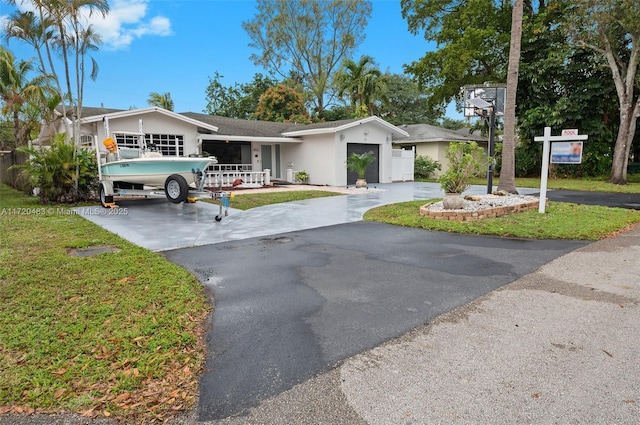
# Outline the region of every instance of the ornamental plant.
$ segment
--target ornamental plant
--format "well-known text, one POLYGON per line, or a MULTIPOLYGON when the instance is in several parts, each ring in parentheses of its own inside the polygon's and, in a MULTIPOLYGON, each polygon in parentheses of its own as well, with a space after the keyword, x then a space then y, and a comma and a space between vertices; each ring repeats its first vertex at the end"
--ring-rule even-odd
POLYGON ((348 156, 346 163, 347 169, 351 171, 356 172, 358 179, 364 179, 366 171, 368 167, 375 159, 374 153, 370 151, 360 154, 353 152, 348 156))
POLYGON ((437 179, 445 193, 455 193, 460 194, 468 188, 470 179, 480 175, 492 160, 486 153, 484 149, 475 142, 451 142, 448 147, 445 155, 448 160, 449 168, 437 179))
POLYGON ((19 151, 28 154, 29 158, 25 164, 13 166, 27 175, 29 182, 28 191, 36 190, 43 204, 53 203, 76 202, 91 199, 98 185, 97 162, 94 151, 86 149, 79 149, 74 159, 74 146, 66 142, 64 134, 60 133, 55 136, 50 147, 44 146, 37 147, 31 146, 23 146, 16 149, 19 151), (76 175, 76 165, 80 171, 76 175))

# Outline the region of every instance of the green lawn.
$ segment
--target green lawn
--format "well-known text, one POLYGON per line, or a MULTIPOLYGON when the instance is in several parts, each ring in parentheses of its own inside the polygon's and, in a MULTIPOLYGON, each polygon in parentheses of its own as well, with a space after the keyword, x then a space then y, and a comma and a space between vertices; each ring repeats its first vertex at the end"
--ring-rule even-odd
POLYGON ((317 198, 342 195, 340 193, 316 190, 305 190, 303 191, 288 191, 274 192, 256 193, 256 192, 245 194, 240 193, 234 194, 233 198, 230 202, 231 207, 242 210, 246 210, 257 207, 272 204, 317 198))
POLYGON ((0 361, 0 412, 65 411, 79 412, 91 416, 112 416, 132 422, 162 421, 192 406, 197 396, 197 382, 205 358, 202 329, 209 307, 201 285, 196 278, 185 270, 170 263, 160 255, 136 246, 74 214, 66 207, 44 207, 4 185, 0 185, 0 361), (85 257, 69 256, 68 249, 110 245, 120 251, 85 257))
MULTIPOLYGON (((0 412, 77 412, 92 416, 110 416, 129 422, 161 422, 193 406, 198 390, 197 384, 204 360, 203 323, 210 309, 201 285, 190 273, 170 263, 160 255, 136 246, 74 214, 66 206, 44 207, 34 198, 26 197, 4 185, 0 185, 0 404, 0 412), (105 245, 113 246, 120 251, 85 257, 68 256, 69 250, 105 245)), ((365 215, 365 219, 424 229, 530 238, 596 239, 606 237, 640 221, 640 211, 550 203, 544 216, 534 211, 503 218, 466 223, 446 223, 419 216, 418 208, 427 201, 415 201, 373 209, 365 215)), ((230 206, 245 209, 272 203, 338 195, 332 192, 304 191, 236 195, 230 206)), ((564 182, 566 188, 581 190, 612 186, 601 182, 564 182)), ((640 184, 626 186, 640 193, 640 184)))
POLYGON ((580 205, 567 203, 549 202, 544 214, 540 214, 537 209, 503 217, 463 222, 439 220, 419 215, 419 207, 429 202, 423 200, 406 202, 374 208, 365 213, 364 219, 420 229, 464 233, 536 239, 557 239, 596 240, 605 238, 640 222, 640 211, 627 209, 580 205))

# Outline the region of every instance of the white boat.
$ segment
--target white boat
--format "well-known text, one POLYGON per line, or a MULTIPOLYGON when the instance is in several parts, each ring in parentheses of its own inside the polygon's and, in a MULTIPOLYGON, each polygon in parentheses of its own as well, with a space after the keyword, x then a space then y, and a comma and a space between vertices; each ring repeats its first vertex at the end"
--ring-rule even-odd
POLYGON ((215 157, 190 156, 188 157, 168 156, 149 148, 146 143, 140 120, 140 132, 114 132, 114 134, 134 135, 138 137, 138 148, 118 147, 116 142, 110 135, 107 121, 105 121, 105 129, 108 136, 102 143, 107 150, 106 154, 96 145, 96 149, 99 165, 99 176, 100 184, 99 193, 102 206, 107 207, 114 207, 113 196, 164 196, 173 203, 180 203, 200 195, 212 193, 204 191, 204 179, 207 167, 218 162, 215 157))
POLYGON ((131 184, 149 186, 158 188, 163 187, 168 176, 175 174, 182 176, 189 185, 196 183, 194 173, 204 172, 209 165, 217 163, 214 157, 184 157, 164 156, 158 152, 139 152, 124 158, 121 151, 119 159, 115 159, 101 164, 102 179, 114 182, 125 182, 131 184))

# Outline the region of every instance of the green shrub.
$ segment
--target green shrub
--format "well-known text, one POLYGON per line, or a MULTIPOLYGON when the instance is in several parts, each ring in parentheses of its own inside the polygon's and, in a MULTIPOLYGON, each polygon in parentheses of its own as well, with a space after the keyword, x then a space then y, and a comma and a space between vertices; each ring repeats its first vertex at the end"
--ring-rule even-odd
POLYGON ((437 170, 441 170, 441 165, 438 161, 434 160, 427 156, 419 155, 415 158, 414 165, 414 178, 428 178, 437 170))
POLYGON ((52 203, 75 202, 90 199, 95 192, 98 184, 97 171, 97 161, 93 151, 85 149, 78 149, 74 159, 74 144, 66 143, 63 134, 57 134, 50 147, 21 147, 16 150, 28 154, 29 158, 25 164, 15 166, 26 174, 29 180, 29 191, 36 189, 43 204, 52 203))
POLYGON ((451 142, 447 148, 446 157, 448 161, 449 168, 437 179, 445 193, 462 193, 468 188, 471 179, 479 175, 492 159, 487 155, 484 149, 475 142, 451 142))

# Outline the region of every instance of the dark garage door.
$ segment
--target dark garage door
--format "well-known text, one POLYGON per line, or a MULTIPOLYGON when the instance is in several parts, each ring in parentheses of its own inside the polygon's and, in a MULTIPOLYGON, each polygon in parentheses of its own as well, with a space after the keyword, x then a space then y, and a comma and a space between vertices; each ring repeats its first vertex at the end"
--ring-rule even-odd
MULTIPOLYGON (((373 183, 379 183, 379 145, 349 143, 347 146, 347 157, 352 153, 360 154, 371 151, 373 152, 376 159, 369 165, 365 174, 365 179, 368 184, 373 183)), ((355 184, 358 175, 355 172, 347 170, 347 185, 355 184)))

